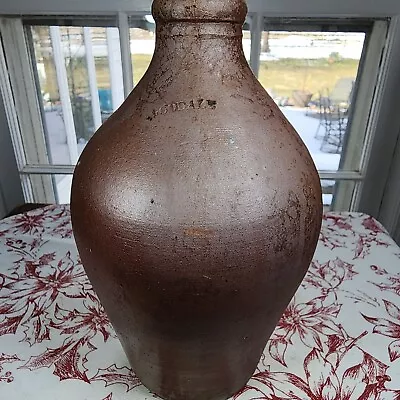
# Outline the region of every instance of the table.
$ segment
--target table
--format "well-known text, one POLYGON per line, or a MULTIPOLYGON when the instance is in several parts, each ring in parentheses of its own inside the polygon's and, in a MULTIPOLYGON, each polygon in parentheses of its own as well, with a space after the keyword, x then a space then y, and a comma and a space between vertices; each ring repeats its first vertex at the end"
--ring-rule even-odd
MULTIPOLYGON (((234 400, 284 399, 343 400, 400 399, 400 250, 381 225, 369 215, 354 213, 326 213, 316 254, 305 279, 280 321, 266 348, 255 374, 246 386, 235 396, 234 400)), ((73 239, 68 206, 50 206, 0 221, 0 398, 6 400, 142 400, 155 398, 141 384, 130 368, 119 342, 82 268, 73 239)))

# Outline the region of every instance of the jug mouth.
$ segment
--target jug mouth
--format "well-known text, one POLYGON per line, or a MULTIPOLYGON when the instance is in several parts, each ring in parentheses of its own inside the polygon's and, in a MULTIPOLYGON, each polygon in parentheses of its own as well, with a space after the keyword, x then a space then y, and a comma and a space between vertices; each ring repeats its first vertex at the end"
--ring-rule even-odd
POLYGON ((245 0, 154 0, 152 6, 152 12, 154 19, 158 22, 189 21, 192 22, 228 22, 240 24, 244 23, 247 13, 247 6, 245 0))

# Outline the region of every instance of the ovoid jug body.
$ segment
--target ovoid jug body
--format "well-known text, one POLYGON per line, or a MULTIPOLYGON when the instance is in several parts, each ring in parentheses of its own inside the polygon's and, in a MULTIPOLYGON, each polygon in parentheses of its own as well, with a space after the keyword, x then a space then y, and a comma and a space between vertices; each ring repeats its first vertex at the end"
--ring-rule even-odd
POLYGON ((96 133, 83 152, 74 173, 71 203, 73 230, 83 265, 115 329, 135 373, 150 390, 167 399, 192 400, 224 400, 243 387, 254 371, 269 337, 304 276, 314 253, 320 228, 322 208, 319 177, 308 151, 297 134, 251 72, 242 49, 242 26, 247 12, 245 0, 154 0, 153 14, 157 24, 155 55, 146 74, 123 104, 96 133))

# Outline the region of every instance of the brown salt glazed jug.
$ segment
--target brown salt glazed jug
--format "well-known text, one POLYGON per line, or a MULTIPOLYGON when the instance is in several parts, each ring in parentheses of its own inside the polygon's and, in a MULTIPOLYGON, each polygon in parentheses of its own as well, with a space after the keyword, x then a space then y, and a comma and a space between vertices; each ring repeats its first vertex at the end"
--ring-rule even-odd
POLYGON ((322 210, 320 181, 310 155, 299 137, 249 69, 242 48, 242 27, 247 11, 245 0, 154 0, 153 14, 157 24, 156 50, 148 71, 124 103, 99 130, 84 150, 75 171, 71 201, 73 229, 83 265, 117 333, 135 373, 150 390, 166 399, 193 400, 224 400, 243 387, 254 371, 267 341, 280 317, 304 277, 315 249, 320 228, 322 210))

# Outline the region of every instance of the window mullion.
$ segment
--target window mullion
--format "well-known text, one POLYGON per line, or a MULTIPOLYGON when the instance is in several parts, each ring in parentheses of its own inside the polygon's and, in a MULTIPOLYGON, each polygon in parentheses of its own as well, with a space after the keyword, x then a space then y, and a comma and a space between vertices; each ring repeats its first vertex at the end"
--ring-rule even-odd
POLYGON ((364 177, 361 173, 353 171, 318 171, 321 180, 325 180, 346 181, 361 181, 365 178, 364 177))
POLYGON ((124 88, 122 72, 122 63, 121 56, 120 41, 118 29, 114 28, 107 28, 106 31, 108 52, 109 56, 109 60, 110 80, 111 85, 112 107, 115 112, 124 101, 124 88))
POLYGON ((68 80, 64 56, 62 49, 60 29, 58 26, 50 26, 50 34, 53 51, 58 84, 65 128, 71 164, 76 164, 78 158, 77 141, 73 113, 69 91, 68 80))
POLYGON ((260 65, 261 43, 262 34, 263 26, 263 21, 264 17, 261 13, 257 13, 252 16, 251 23, 251 46, 250 61, 250 65, 254 74, 254 75, 258 77, 260 65))
POLYGON ((69 175, 74 173, 75 166, 69 165, 32 165, 30 166, 26 166, 21 170, 21 174, 26 175, 69 175))
POLYGON ((95 64, 93 53, 91 29, 90 27, 84 27, 83 29, 85 49, 88 72, 89 85, 93 118, 95 130, 97 130, 102 124, 100 104, 98 92, 97 79, 95 64))
POLYGON ((131 55, 130 46, 130 33, 128 15, 125 13, 120 12, 118 15, 118 22, 120 42, 121 56, 123 77, 124 87, 124 94, 126 98, 132 90, 134 86, 133 79, 133 72, 131 55))

